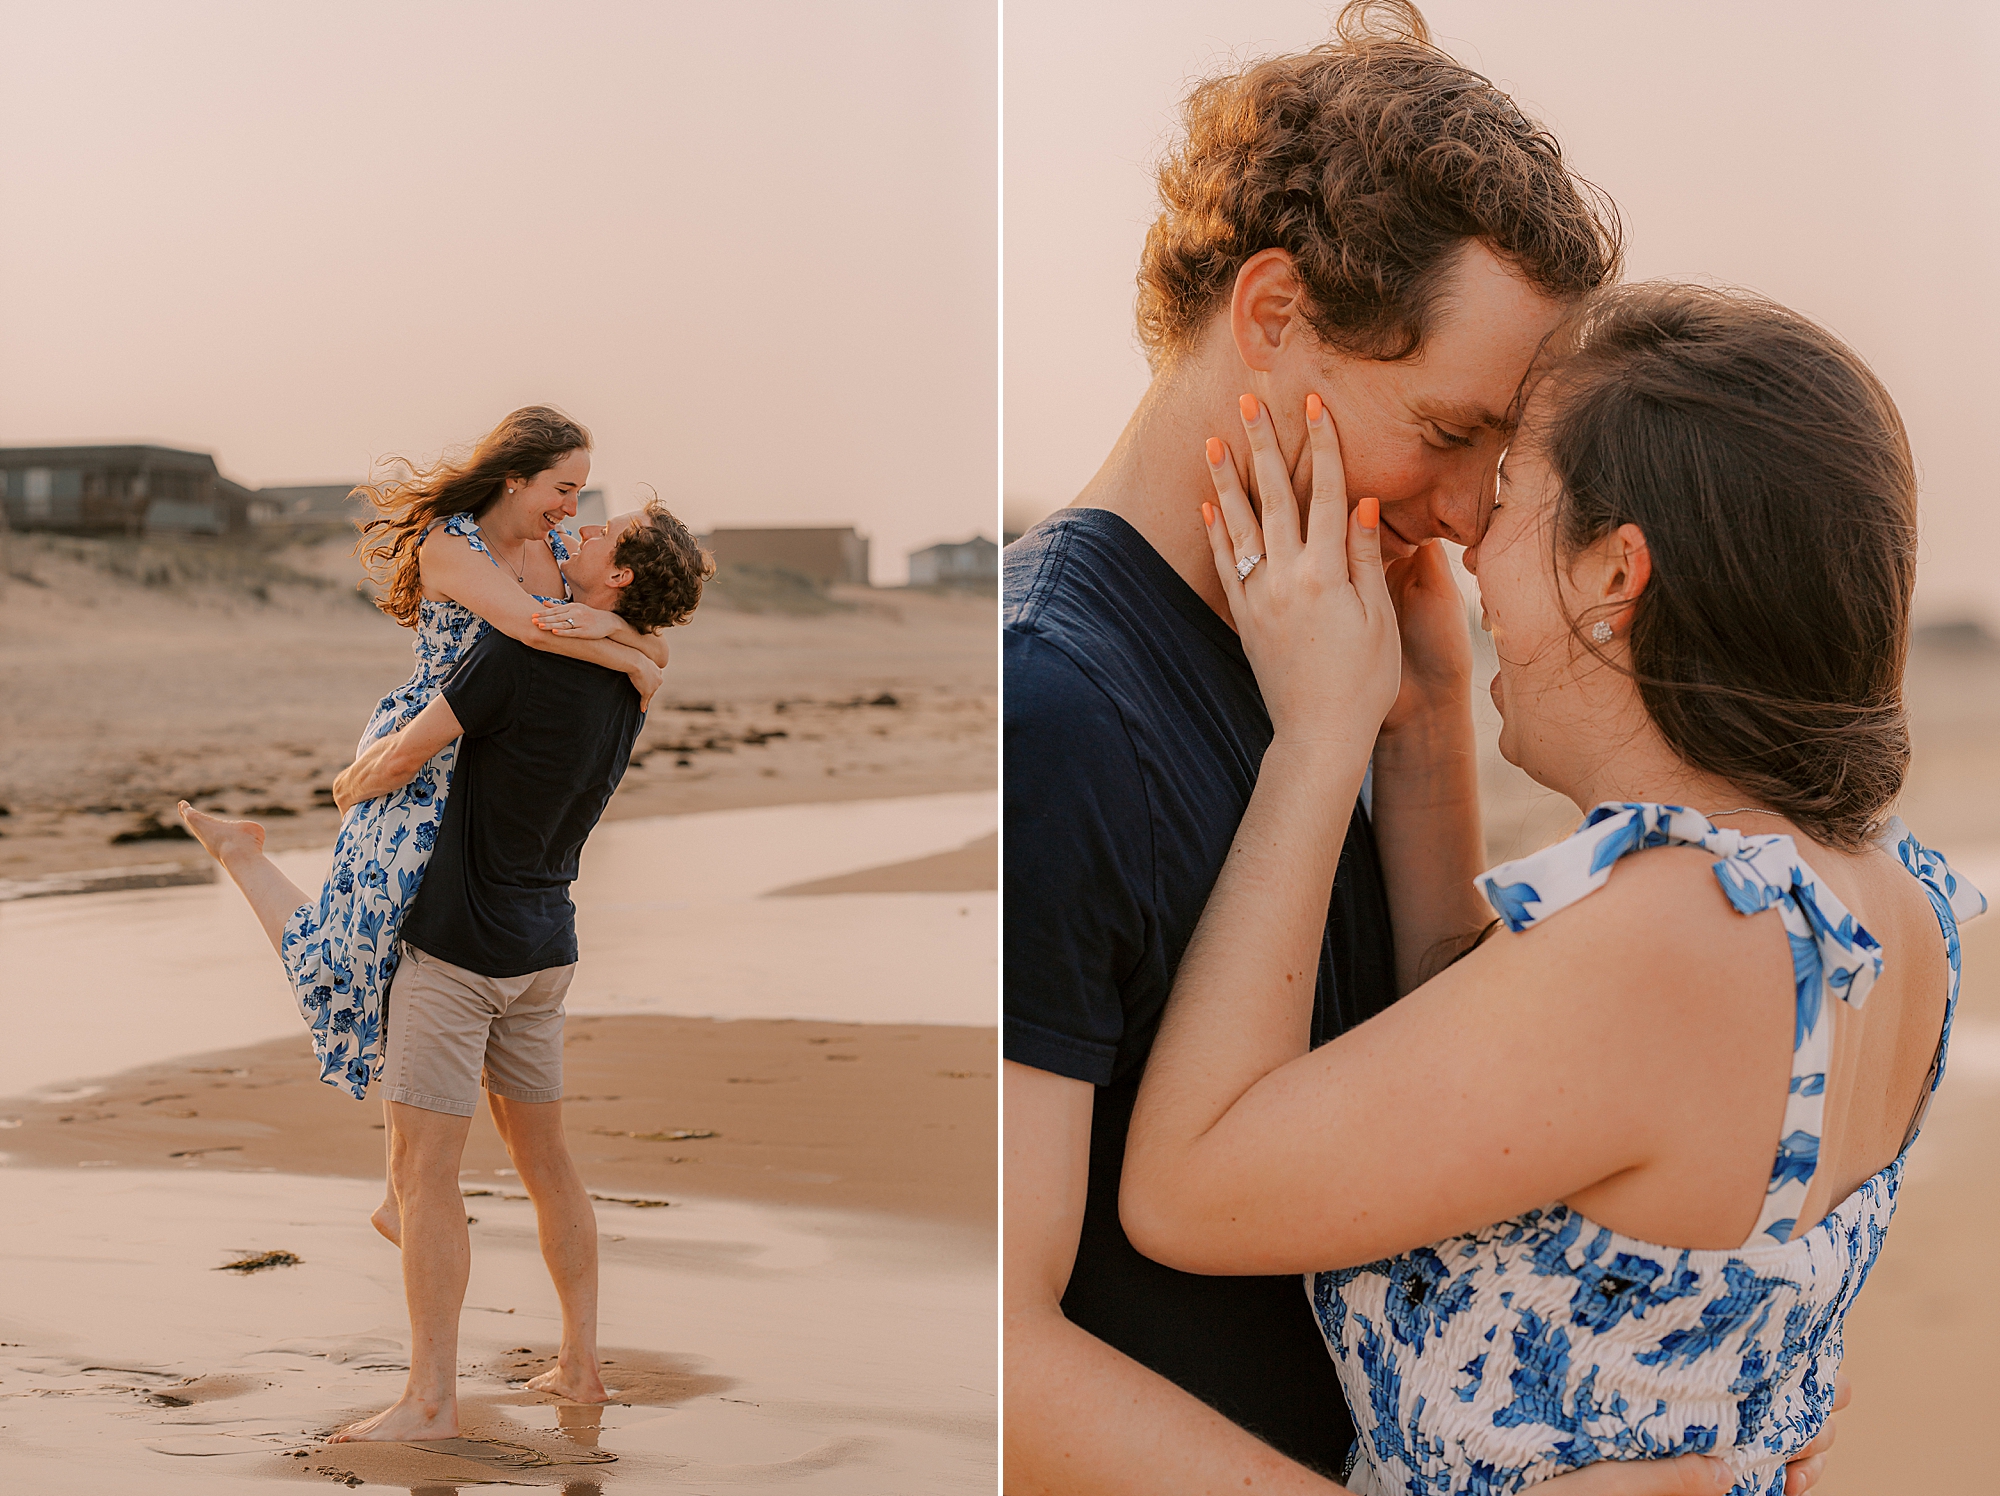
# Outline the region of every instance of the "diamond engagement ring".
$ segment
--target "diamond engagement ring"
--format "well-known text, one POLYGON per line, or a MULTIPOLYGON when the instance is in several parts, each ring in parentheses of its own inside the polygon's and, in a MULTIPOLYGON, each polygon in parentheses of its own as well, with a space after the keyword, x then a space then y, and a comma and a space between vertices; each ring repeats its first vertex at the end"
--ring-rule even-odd
POLYGON ((1236 571, 1240 581, 1246 580, 1259 563, 1265 558, 1263 552, 1240 558, 1236 565, 1236 571))

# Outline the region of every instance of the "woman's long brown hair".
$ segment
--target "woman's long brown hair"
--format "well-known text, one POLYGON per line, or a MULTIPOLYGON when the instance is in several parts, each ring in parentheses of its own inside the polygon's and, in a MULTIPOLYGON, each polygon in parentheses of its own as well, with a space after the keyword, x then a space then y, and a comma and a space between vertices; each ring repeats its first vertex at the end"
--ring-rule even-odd
POLYGON ((531 479, 575 451, 590 449, 591 437, 587 429, 550 407, 530 406, 511 412, 465 456, 447 455, 426 468, 401 459, 390 459, 405 475, 362 484, 354 491, 366 498, 378 513, 362 524, 361 556, 371 577, 384 586, 376 604, 407 627, 417 626, 422 596, 417 543, 435 521, 463 512, 480 518, 502 494, 507 478, 531 479))
MULTIPOLYGON (((1818 842, 1849 852, 1865 847, 1900 788, 1912 753, 1902 690, 1918 544, 1916 471, 1900 417, 1887 391, 1856 353, 1809 320, 1753 294, 1658 282, 1621 287, 1585 305, 1570 350, 1555 368, 1543 419, 1523 439, 1540 441, 1560 482, 1553 566, 1627 522, 1638 526, 1650 550, 1652 574, 1629 623, 1630 669, 1650 719, 1683 761, 1730 784, 1746 801, 1783 814, 1818 842)), ((1581 648, 1595 651, 1581 618, 1572 621, 1581 648)))

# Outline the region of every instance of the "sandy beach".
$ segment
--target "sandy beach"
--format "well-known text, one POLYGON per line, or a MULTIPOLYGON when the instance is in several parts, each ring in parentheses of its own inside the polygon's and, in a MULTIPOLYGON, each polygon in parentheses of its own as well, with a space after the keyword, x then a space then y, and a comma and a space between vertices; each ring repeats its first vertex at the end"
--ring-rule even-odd
MULTIPOLYGON (((175 835, 174 801, 263 820, 274 849, 330 846, 338 827, 329 792, 376 700, 411 674, 411 635, 354 591, 361 572, 343 538, 268 552, 180 543, 88 540, 7 535, 0 575, 0 808, 0 890, 60 873, 131 866, 202 869, 198 847, 175 835)), ((997 738, 994 598, 973 593, 838 588, 825 597, 739 585, 726 576, 688 626, 667 632, 672 663, 607 820, 759 806, 992 789, 997 738)))
POLYGON ((322 1085, 275 961, 239 897, 186 840, 131 836, 180 797, 262 820, 287 874, 316 889, 336 823, 314 794, 343 765, 374 698, 408 674, 408 634, 353 599, 335 547, 248 559, 174 552, 171 580, 119 575, 112 549, 11 538, 0 632, 0 1014, 19 1037, 0 1062, 0 1398, 0 1472, 47 1493, 364 1483, 436 1494, 487 1483, 574 1491, 792 1488, 855 1493, 991 1490, 995 1447, 995 722, 990 599, 918 592, 822 598, 793 613, 714 606, 674 636, 672 674, 574 889, 584 957, 568 1005, 565 1123, 600 1216, 609 1407, 571 1407, 520 1388, 554 1353, 557 1324, 528 1206, 487 1118, 476 1118, 462 1174, 475 1258, 460 1347, 464 1438, 448 1446, 325 1446, 320 1435, 394 1398, 408 1345, 396 1252, 366 1224, 382 1189, 382 1109, 322 1085), (274 1251, 298 1260, 240 1275, 224 1265, 274 1251))
POLYGON ((460 1339, 461 1439, 433 1445, 321 1445, 315 1436, 393 1399, 403 1380, 407 1340, 395 1251, 365 1224, 378 1192, 372 1181, 287 1175, 9 1169, 0 1243, 12 1286, 0 1318, 0 1467, 8 1489, 63 1496, 373 1486, 432 1496, 493 1484, 553 1488, 575 1496, 617 1491, 991 1492, 994 1480, 994 1282, 990 1234, 916 1218, 706 1201, 651 1208, 601 1202, 603 1375, 619 1396, 608 1406, 561 1405, 519 1387, 552 1356, 559 1328, 526 1203, 493 1194, 468 1199, 474 1262, 460 1339), (230 1261, 280 1249, 299 1261, 249 1275, 217 1270, 230 1261))

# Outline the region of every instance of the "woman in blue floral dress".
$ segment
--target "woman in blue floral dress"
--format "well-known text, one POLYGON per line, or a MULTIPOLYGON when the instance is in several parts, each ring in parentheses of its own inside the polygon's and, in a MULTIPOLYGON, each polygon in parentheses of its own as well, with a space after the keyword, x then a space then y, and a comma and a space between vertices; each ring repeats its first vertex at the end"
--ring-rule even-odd
MULTIPOLYGON (((1910 755, 1901 694, 1916 546, 1915 470, 1894 404, 1855 354, 1805 319, 1746 295, 1643 285, 1612 292, 1580 313, 1512 434, 1483 536, 1466 553, 1497 655, 1502 754, 1588 813, 1573 837, 1482 875, 1468 642, 1458 592, 1437 547, 1387 542, 1374 499, 1346 506, 1336 428, 1306 373, 1272 400, 1305 412, 1315 491, 1307 519, 1282 500, 1257 518, 1227 451, 1210 463, 1220 501, 1209 527, 1220 580, 1275 729, 1242 828, 1179 970, 1131 1122, 1120 1209, 1139 1250, 1185 1272, 1300 1274, 1360 1432, 1346 1483, 1367 1496, 1517 1491, 1593 1462, 1703 1453, 1724 1464, 1735 1496, 1774 1496, 1831 1411, 1845 1315, 1880 1252, 1921 1115, 1942 1077, 1959 976, 1958 924, 1986 902, 1888 813, 1910 755), (1343 830, 1365 776, 1395 928, 1401 1000, 1380 1016, 1308 1053, 1313 980, 1343 830)), ((1250 400, 1244 429, 1257 488, 1284 495, 1289 474, 1270 407, 1250 400)))
MULTIPOLYGON (((666 656, 665 641, 574 606, 562 566, 570 554, 561 522, 572 516, 590 468, 590 434, 555 410, 533 406, 512 413, 466 455, 367 489, 378 514, 364 526, 365 552, 386 584, 379 606, 415 632, 413 676, 378 702, 355 751, 406 725, 429 703, 461 654, 489 626, 521 641, 628 673, 644 701, 657 689, 666 656)), ((323 1081, 361 1099, 382 1065, 386 999, 397 963, 396 938, 403 914, 420 885, 443 813, 457 747, 454 742, 426 764, 402 790, 346 807, 328 880, 314 900, 259 854, 263 833, 254 823, 225 821, 182 806, 188 825, 238 882, 277 948, 315 1046, 323 1081)))

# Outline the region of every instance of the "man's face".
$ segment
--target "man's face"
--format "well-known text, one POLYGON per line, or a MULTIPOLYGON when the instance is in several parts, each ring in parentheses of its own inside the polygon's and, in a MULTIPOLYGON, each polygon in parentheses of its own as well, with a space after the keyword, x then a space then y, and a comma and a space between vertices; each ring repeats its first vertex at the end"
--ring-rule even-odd
POLYGON ((642 521, 644 515, 636 511, 612 517, 606 525, 581 526, 578 531, 580 542, 564 569, 579 599, 592 607, 610 609, 617 594, 630 579, 629 570, 615 565, 614 556, 619 540, 632 525, 642 521))
MULTIPOLYGON (((1385 555, 1408 555, 1419 541, 1439 536, 1467 546, 1481 537, 1493 498, 1498 464, 1519 416, 1516 407, 1529 366, 1567 308, 1533 289, 1482 245, 1473 243, 1451 271, 1424 349, 1414 359, 1392 362, 1320 355, 1317 377, 1307 376, 1335 417, 1350 503, 1369 495, 1381 499, 1385 555)), ((1295 427, 1301 446, 1305 445, 1302 409, 1280 428, 1295 427)))

